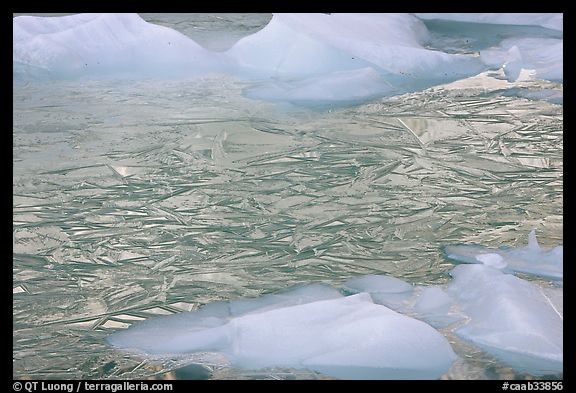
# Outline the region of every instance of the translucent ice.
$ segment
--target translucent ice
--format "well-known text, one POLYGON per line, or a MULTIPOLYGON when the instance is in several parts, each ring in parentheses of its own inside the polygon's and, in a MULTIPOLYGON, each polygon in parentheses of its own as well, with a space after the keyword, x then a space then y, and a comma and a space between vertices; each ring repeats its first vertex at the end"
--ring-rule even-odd
POLYGON ((457 315, 451 312, 451 308, 454 302, 452 298, 446 293, 444 289, 437 287, 425 287, 418 295, 415 302, 413 310, 416 317, 426 322, 435 327, 445 327, 463 318, 462 315, 457 315))
POLYGON ((481 51, 481 59, 484 63, 493 68, 497 68, 504 67, 505 74, 508 80, 515 81, 520 78, 523 70, 532 78, 542 79, 561 82, 563 79, 563 40, 551 38, 510 38, 501 42, 499 46, 481 51))
POLYGON ((307 368, 340 378, 351 379, 427 379, 438 378, 447 371, 455 359, 455 355, 445 338, 427 324, 395 312, 383 306, 374 304, 367 293, 288 306, 284 304, 257 310, 239 316, 222 318, 226 313, 221 302, 214 307, 205 307, 201 311, 154 319, 134 326, 126 331, 109 336, 109 342, 116 347, 157 355, 203 351, 216 351, 226 355, 233 366, 249 368, 280 367, 307 368))
POLYGON ((407 314, 424 321, 435 327, 445 327, 464 317, 451 312, 453 301, 443 289, 438 287, 425 287, 417 286, 415 287, 404 281, 391 276, 375 275, 367 275, 348 280, 344 283, 343 290, 347 293, 358 293, 365 292, 369 293, 375 303, 384 305, 396 311, 407 314))
POLYGON ((519 278, 488 266, 478 265, 462 265, 455 268, 451 273, 454 278, 448 289, 448 293, 452 296, 469 319, 466 325, 457 329, 455 333, 517 369, 534 375, 555 374, 562 372, 563 362, 563 325, 562 316, 554 305, 539 287, 519 278))
POLYGON ((468 263, 482 264, 506 271, 527 273, 553 279, 563 280, 563 246, 559 246, 549 249, 544 249, 539 246, 536 238, 535 229, 529 233, 529 243, 527 246, 507 249, 491 249, 480 246, 465 245, 457 246, 449 246, 445 247, 445 252, 448 258, 461 262, 468 263))
POLYGON ((413 296, 413 286, 406 282, 397 278, 391 276, 373 275, 366 275, 349 280, 344 283, 343 290, 349 293, 357 293, 366 292, 370 294, 374 302, 380 304, 384 305, 394 310, 401 312, 406 312, 409 308, 408 300, 413 296))

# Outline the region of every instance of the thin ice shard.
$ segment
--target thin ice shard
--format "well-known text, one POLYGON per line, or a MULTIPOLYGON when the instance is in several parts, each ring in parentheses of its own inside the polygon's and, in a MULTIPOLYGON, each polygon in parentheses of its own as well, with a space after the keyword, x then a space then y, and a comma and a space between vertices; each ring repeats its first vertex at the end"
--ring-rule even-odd
POLYGON ((508 249, 492 249, 480 246, 449 246, 445 247, 445 253, 448 258, 459 262, 468 263, 480 263, 506 271, 527 273, 558 280, 563 280, 563 246, 559 246, 549 249, 544 249, 539 246, 534 229, 529 234, 527 246, 508 249))

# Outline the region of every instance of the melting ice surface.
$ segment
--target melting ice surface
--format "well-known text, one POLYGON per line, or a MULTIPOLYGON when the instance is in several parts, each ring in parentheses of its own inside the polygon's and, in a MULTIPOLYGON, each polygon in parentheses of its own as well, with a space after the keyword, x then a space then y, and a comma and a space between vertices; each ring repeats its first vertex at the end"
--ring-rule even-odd
POLYGON ((530 232, 527 246, 523 247, 504 249, 492 249, 480 246, 460 245, 462 246, 446 246, 445 251, 448 258, 461 262, 467 263, 482 264, 506 271, 521 272, 559 280, 563 280, 563 246, 559 246, 549 249, 543 249, 538 243, 536 237, 535 230, 530 232))
MULTIPOLYGON (((49 18, 22 16, 13 19, 13 61, 15 78, 27 79, 34 78, 132 78, 155 77, 174 78, 212 72, 228 73, 250 83, 245 92, 247 97, 271 101, 284 101, 302 105, 353 104, 377 97, 396 95, 472 76, 488 69, 504 68, 508 79, 515 80, 526 74, 533 78, 563 81, 562 62, 561 13, 536 17, 525 15, 479 14, 459 19, 449 14, 413 15, 405 14, 276 14, 261 31, 243 38, 224 53, 208 51, 189 38, 171 29, 146 22, 136 14, 81 14, 69 16, 49 18), (559 38, 541 38, 550 34, 540 31, 530 38, 510 38, 481 49, 480 53, 451 53, 441 46, 433 49, 426 47, 431 40, 431 33, 421 19, 458 20, 472 27, 479 22, 486 24, 535 25, 547 31, 553 28, 559 38)), ((458 36, 467 35, 465 28, 458 31, 458 36)))

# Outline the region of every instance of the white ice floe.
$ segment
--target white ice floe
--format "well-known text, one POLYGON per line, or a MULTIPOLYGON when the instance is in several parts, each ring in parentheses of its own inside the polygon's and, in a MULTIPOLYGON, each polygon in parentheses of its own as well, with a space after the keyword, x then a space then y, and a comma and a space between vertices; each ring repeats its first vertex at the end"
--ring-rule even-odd
POLYGON ((482 71, 484 67, 477 57, 446 53, 424 48, 429 32, 419 18, 406 14, 275 14, 269 24, 257 33, 242 39, 226 53, 232 61, 236 61, 240 71, 259 78, 272 77, 271 81, 262 81, 256 89, 249 92, 253 97, 294 102, 339 102, 364 100, 378 96, 393 95, 416 90, 474 75, 482 71))
MULTIPOLYGON (((235 316, 227 315, 225 303, 205 306, 199 312, 187 313, 155 319, 109 337, 107 341, 116 347, 157 355, 204 351, 219 352, 227 356, 232 366, 248 368, 285 367, 311 369, 322 373, 344 379, 437 379, 448 370, 456 357, 446 339, 437 331, 425 323, 373 303, 369 294, 362 293, 346 297, 341 296, 296 304, 277 303, 274 307, 263 308, 235 316)), ((270 306, 265 296, 259 301, 270 306)), ((300 301, 302 296, 289 296, 300 301)))

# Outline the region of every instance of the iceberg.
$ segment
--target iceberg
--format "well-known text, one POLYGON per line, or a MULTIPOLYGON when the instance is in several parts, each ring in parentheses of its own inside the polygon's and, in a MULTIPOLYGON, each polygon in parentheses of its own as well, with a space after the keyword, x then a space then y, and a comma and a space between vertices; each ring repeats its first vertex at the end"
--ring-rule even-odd
POLYGON ((504 249, 492 249, 480 246, 468 245, 450 246, 446 246, 444 250, 447 258, 463 263, 482 264, 508 272, 519 272, 531 274, 555 280, 563 280, 563 246, 558 246, 548 249, 543 249, 537 242, 535 230, 532 230, 529 235, 528 245, 523 247, 504 249))
POLYGON ((459 305, 462 311, 469 319, 465 325, 454 331, 458 336, 473 343, 492 355, 509 364, 517 370, 535 375, 557 374, 563 371, 563 318, 561 312, 540 288, 529 282, 489 266, 479 265, 459 265, 450 273, 454 278, 447 291, 459 305))
MULTIPOLYGON (((233 366, 247 368, 287 367, 296 368, 305 368, 343 379, 435 379, 446 373, 456 358, 448 341, 437 331, 425 323, 373 303, 369 294, 361 293, 356 295, 319 300, 290 305, 277 303, 274 307, 254 309, 247 313, 226 317, 224 302, 204 307, 200 311, 159 318, 139 324, 125 331, 109 336, 108 341, 113 346, 143 353, 168 356, 178 353, 205 351, 215 351, 224 354, 233 366)), ((270 305, 265 296, 259 300, 270 305)), ((301 300, 300 296, 287 296, 301 300)))
POLYGON ((408 14, 275 14, 265 29, 242 39, 226 53, 232 57, 246 69, 250 68, 260 70, 259 74, 280 77, 310 76, 371 66, 383 72, 405 78, 429 79, 432 74, 443 75, 449 72, 460 75, 478 72, 479 64, 476 60, 467 56, 458 56, 425 49, 423 45, 428 38, 428 31, 421 21, 408 14))
POLYGON ((221 68, 221 60, 186 36, 172 29, 148 23, 137 14, 81 14, 58 17, 44 17, 20 16, 13 18, 13 55, 14 73, 21 76, 30 73, 47 78, 60 78, 65 79, 85 77, 96 78, 109 77, 133 79, 154 76, 172 78, 189 76, 195 73, 217 70, 221 68))

